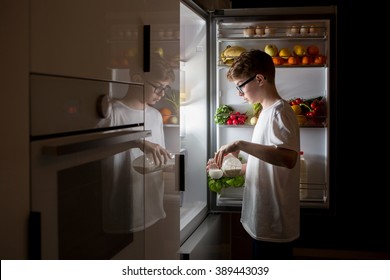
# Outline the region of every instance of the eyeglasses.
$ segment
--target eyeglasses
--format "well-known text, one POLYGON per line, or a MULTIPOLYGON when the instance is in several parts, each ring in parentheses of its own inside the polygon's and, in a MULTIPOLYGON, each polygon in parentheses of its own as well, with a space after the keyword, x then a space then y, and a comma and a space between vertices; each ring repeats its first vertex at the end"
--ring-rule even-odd
POLYGON ((157 86, 147 81, 145 82, 147 83, 153 87, 154 89, 154 93, 161 95, 164 90, 164 93, 168 93, 172 90, 170 86, 168 85, 164 87, 160 85, 161 86, 157 86))
POLYGON ((256 78, 257 74, 253 76, 241 84, 240 85, 236 85, 236 89, 238 90, 240 94, 244 94, 243 90, 242 89, 244 86, 256 78))

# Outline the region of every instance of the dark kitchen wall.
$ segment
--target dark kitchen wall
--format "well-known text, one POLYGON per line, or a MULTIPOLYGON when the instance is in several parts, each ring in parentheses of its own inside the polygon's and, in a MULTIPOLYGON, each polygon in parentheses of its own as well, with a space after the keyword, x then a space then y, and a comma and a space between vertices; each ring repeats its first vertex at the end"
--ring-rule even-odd
POLYGON ((297 245, 304 247, 390 252, 390 231, 389 226, 390 206, 389 185, 387 177, 387 145, 385 134, 385 128, 380 125, 377 131, 371 132, 370 128, 376 123, 387 123, 388 116, 385 120, 375 116, 377 106, 389 98, 374 90, 363 90, 369 83, 380 83, 382 79, 376 79, 376 73, 375 68, 368 68, 367 65, 372 59, 373 52, 366 53, 367 45, 371 45, 364 33, 352 34, 362 26, 363 15, 352 12, 352 6, 351 1, 317 1, 274 1, 232 0, 232 8, 281 7, 320 6, 337 5, 337 87, 336 108, 333 114, 336 118, 336 129, 331 134, 333 144, 330 159, 333 166, 332 171, 335 178, 332 182, 335 192, 336 198, 334 210, 331 214, 312 214, 302 213, 301 229, 301 237, 297 245), (359 50, 361 54, 356 54, 353 50, 359 50), (362 55, 364 59, 358 60, 362 55))

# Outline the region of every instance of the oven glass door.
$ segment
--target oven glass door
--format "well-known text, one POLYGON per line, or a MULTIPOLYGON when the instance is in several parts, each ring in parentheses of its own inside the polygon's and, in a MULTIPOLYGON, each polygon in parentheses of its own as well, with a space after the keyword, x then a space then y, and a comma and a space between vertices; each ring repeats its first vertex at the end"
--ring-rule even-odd
POLYGON ((127 101, 144 98, 144 85, 137 83, 32 73, 30 77, 31 151, 31 205, 30 250, 32 259, 177 259, 180 238, 179 219, 179 197, 177 164, 166 170, 150 170, 142 159, 144 141, 151 141, 152 135, 145 121, 145 110, 126 108, 127 101))
POLYGON ((96 133, 36 141, 31 143, 31 165, 32 195, 31 230, 36 239, 31 242, 31 257, 41 259, 111 259, 126 248, 126 258, 144 259, 144 235, 133 230, 136 222, 138 227, 142 227, 144 211, 144 186, 143 175, 128 171, 132 168, 130 157, 145 137, 151 134, 147 131, 137 131, 125 130, 106 133, 96 133), (129 158, 129 165, 123 165, 123 158, 129 158))

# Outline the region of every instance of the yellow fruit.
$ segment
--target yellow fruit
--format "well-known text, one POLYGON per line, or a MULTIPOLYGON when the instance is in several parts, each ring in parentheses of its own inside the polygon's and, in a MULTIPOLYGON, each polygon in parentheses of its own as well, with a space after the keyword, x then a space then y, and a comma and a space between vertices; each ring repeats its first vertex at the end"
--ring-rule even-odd
POLYGON ((284 59, 289 59, 287 58, 291 56, 291 52, 290 49, 286 48, 282 48, 279 52, 279 56, 283 58, 284 59))
POLYGON ((221 59, 223 63, 228 64, 232 64, 234 60, 234 58, 238 57, 241 53, 246 51, 246 49, 242 47, 238 46, 232 46, 228 45, 225 50, 221 53, 221 59))
POLYGON ((298 105, 292 105, 291 107, 295 113, 296 115, 300 115, 302 112, 301 107, 298 105))
POLYGON ((293 53, 296 55, 301 57, 305 55, 306 53, 306 48, 304 46, 300 45, 295 45, 293 48, 293 53))
POLYGON ((272 44, 267 44, 264 49, 264 53, 265 52, 272 57, 274 57, 278 55, 278 49, 276 45, 272 44))
POLYGON ((305 116, 303 115, 296 115, 296 117, 298 121, 299 125, 303 125, 305 124, 307 120, 305 116))

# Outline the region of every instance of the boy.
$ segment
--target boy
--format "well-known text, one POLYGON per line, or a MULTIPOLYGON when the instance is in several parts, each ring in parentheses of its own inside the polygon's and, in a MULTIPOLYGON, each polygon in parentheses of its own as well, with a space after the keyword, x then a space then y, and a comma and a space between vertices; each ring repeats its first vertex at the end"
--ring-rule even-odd
POLYGON ((241 219, 241 223, 253 240, 253 259, 293 259, 293 241, 299 237, 300 231, 300 211, 299 182, 300 170, 299 163, 300 141, 299 126, 295 114, 288 102, 280 97, 275 84, 275 68, 271 56, 260 50, 252 50, 243 53, 237 58, 228 71, 227 76, 228 80, 234 82, 240 96, 250 104, 260 103, 263 108, 254 129, 251 142, 239 140, 221 147, 215 155, 214 159, 218 166, 222 165, 224 155, 241 151, 246 152, 248 156, 247 165, 242 169, 245 174, 245 185, 243 196, 241 219))

